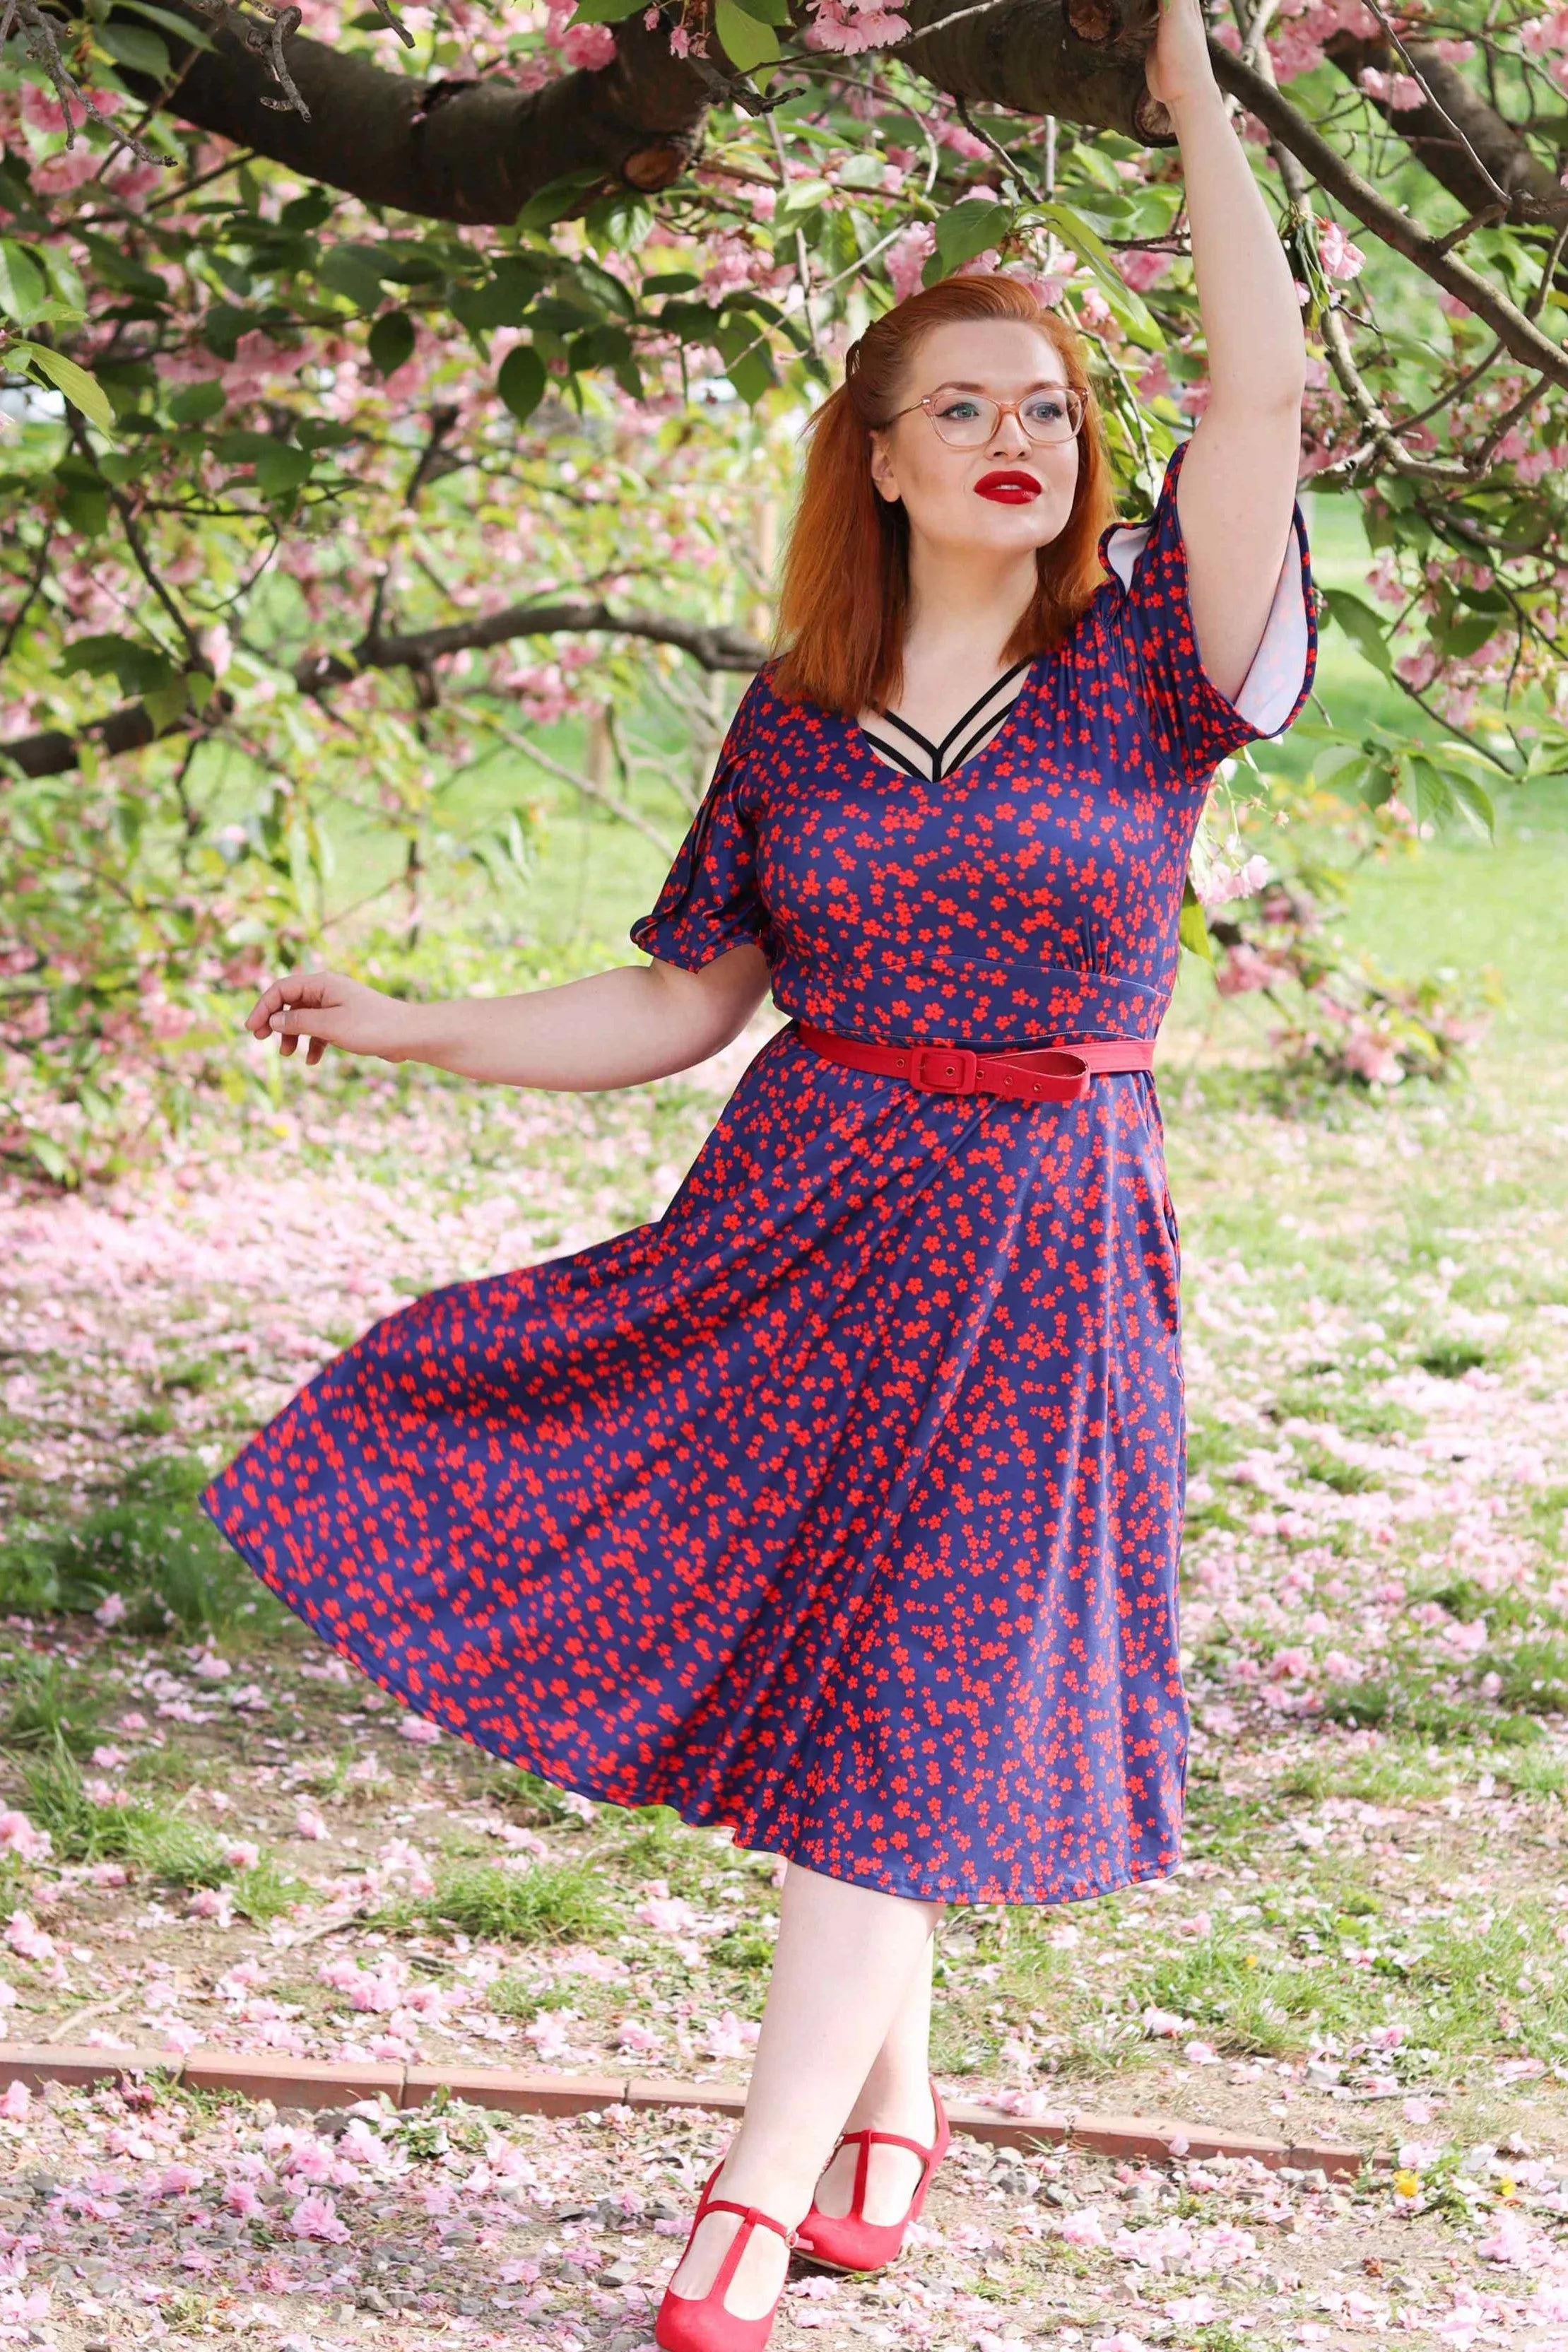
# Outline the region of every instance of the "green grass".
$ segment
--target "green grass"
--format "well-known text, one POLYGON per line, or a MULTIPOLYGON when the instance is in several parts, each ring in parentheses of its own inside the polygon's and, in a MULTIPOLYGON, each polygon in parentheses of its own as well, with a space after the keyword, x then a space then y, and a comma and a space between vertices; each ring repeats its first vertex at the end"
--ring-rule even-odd
POLYGON ((400 1897, 377 1911, 373 1925, 402 1928, 416 1920, 454 1928, 476 1938, 528 1944, 562 1943, 610 1938, 620 1926, 618 1916, 605 1896, 602 1875, 584 1864, 538 1864, 524 1872, 497 1865, 458 1863, 437 1872, 434 1894, 425 1897, 400 1897))
POLYGON ((100 1721, 102 1700, 88 1683, 79 1668, 73 1669, 57 1656, 43 1658, 24 1652, 8 1658, 0 1670, 0 1747, 22 1751, 62 1743, 72 1753, 86 1753, 103 1737, 100 1721))
POLYGON ((195 1457, 160 1457, 128 1473, 116 1494, 61 1526, 13 1537, 0 1547, 0 1612, 93 1612, 111 1591, 122 1595, 128 1602, 127 1632, 153 1637, 177 1630, 189 1634, 226 1633, 247 1621, 258 1631, 277 1630, 287 1614, 228 1545, 194 1500, 210 1474, 195 1457))

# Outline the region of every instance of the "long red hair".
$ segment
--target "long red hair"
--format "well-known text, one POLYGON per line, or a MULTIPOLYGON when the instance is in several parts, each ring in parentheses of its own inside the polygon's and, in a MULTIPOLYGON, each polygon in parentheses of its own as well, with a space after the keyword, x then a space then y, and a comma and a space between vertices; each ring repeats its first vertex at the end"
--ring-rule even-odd
POLYGON ((1001 654, 1010 663, 1059 644, 1085 608, 1103 576, 1097 557, 1099 538, 1115 516, 1103 425, 1078 333, 1041 304, 1024 281, 1001 273, 950 276, 894 305, 849 348, 844 382, 821 405, 808 423, 809 448, 803 485, 784 557, 775 639, 774 688, 788 699, 807 699, 845 716, 894 706, 902 691, 904 639, 908 619, 908 524, 903 502, 883 500, 871 475, 871 430, 885 426, 903 400, 915 351, 931 330, 954 321, 1011 319, 1036 328, 1060 354, 1068 383, 1084 396, 1077 488, 1068 523, 1056 540, 1037 551, 1037 588, 1001 654))

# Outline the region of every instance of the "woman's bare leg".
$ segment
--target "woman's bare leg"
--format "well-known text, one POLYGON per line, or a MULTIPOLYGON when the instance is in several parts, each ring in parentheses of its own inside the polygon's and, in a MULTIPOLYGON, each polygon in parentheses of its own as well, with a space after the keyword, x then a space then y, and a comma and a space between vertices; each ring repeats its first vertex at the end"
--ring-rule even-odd
MULTIPOLYGON (((929 2042, 936 1935, 932 1936, 844 2126, 845 2130, 869 2126, 915 2139, 929 2148, 936 2137, 936 2115, 929 2087, 929 2042)), ((921 2161, 911 2150, 872 2144, 862 2215, 873 2224, 900 2221, 907 2210, 922 2170, 921 2161)), ((850 2210, 860 2149, 858 2142, 837 2151, 816 2187, 815 2202, 822 2213, 840 2217, 850 2210)))
MULTIPOLYGON (((727 2154, 714 2194, 759 2207, 790 2228, 800 2221, 859 2085, 866 2082, 926 1955, 940 1903, 901 1898, 789 1864, 782 1888, 779 1938, 743 2119, 727 2154)), ((789 2249, 776 2231, 754 2230, 726 2294, 726 2307, 737 2317, 761 2317, 775 2302, 787 2269, 789 2249)), ((741 2220, 722 2211, 705 2219, 670 2284, 678 2294, 700 2296, 711 2284, 741 2220)))

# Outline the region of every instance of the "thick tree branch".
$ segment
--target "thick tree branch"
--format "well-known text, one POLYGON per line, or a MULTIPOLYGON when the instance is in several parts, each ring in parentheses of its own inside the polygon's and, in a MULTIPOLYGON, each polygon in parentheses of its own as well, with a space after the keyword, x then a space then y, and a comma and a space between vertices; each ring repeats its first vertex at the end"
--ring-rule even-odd
MULTIPOLYGON (((737 631, 608 604, 600 599, 561 598, 549 602, 517 604, 494 614, 426 631, 363 640, 349 656, 328 654, 308 656, 297 666, 294 677, 300 691, 316 696, 366 671, 404 668, 426 675, 440 659, 460 651, 486 648, 526 636, 603 632, 676 646, 710 672, 753 673, 768 656, 765 646, 737 631)), ((78 766, 88 743, 100 755, 115 756, 143 748, 162 734, 208 730, 220 698, 214 696, 203 718, 188 712, 166 728, 156 727, 141 702, 126 705, 77 736, 54 729, 0 744, 0 763, 9 763, 32 779, 65 773, 78 766)))
POLYGON ((915 37, 892 51, 946 94, 967 101, 986 101, 1036 117, 1055 116, 1088 129, 1108 130, 1149 144, 1174 144, 1169 119, 1147 89, 1141 55, 1118 44, 1097 45, 1081 37, 1070 26, 1068 0, 1007 0, 946 30, 943 20, 965 11, 967 0, 909 0, 904 10, 915 37))
MULTIPOLYGON (((666 30, 648 32, 635 15, 617 28, 617 58, 602 71, 568 73, 533 93, 499 76, 469 82, 423 82, 357 54, 297 36, 287 46, 289 70, 309 110, 309 120, 265 103, 273 91, 265 66, 231 32, 213 32, 211 49, 189 51, 178 82, 162 101, 168 112, 328 185, 425 218, 509 225, 529 199, 550 182, 584 170, 601 173, 606 184, 656 193, 680 175, 695 153, 713 82, 711 68, 671 56, 666 30)), ((156 85, 127 73, 138 93, 156 100, 156 85)), ((202 21, 187 0, 167 2, 194 24, 202 21)))

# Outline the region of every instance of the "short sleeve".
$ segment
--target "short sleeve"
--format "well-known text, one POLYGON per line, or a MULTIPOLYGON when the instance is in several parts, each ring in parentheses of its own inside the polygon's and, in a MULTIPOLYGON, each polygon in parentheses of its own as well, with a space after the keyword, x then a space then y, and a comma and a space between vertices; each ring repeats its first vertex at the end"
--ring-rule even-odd
POLYGON ((1219 761, 1250 740, 1284 732, 1299 713, 1312 685, 1316 661, 1316 617, 1305 524, 1298 503, 1262 640, 1233 702, 1208 677, 1199 658, 1189 604, 1186 554, 1178 516, 1176 487, 1188 443, 1183 441, 1171 456, 1153 517, 1146 523, 1113 525, 1101 538, 1101 559, 1116 585, 1111 624, 1120 634, 1129 676, 1155 749, 1185 782, 1206 784, 1219 761))
POLYGON ((756 830, 740 805, 739 790, 747 768, 758 688, 755 678, 742 698, 720 751, 714 775, 652 909, 632 924, 629 935, 634 944, 654 958, 695 972, 733 947, 750 942, 768 950, 767 914, 758 885, 756 830))

